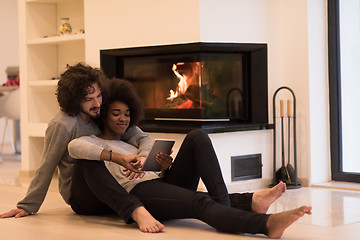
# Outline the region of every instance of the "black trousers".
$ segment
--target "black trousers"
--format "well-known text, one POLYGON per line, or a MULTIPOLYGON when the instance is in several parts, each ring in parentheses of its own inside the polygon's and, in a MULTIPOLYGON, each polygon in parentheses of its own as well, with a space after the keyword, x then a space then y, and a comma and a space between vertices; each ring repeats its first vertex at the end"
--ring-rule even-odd
POLYGON ((80 160, 76 160, 72 182, 70 204, 75 213, 83 215, 95 215, 115 213, 121 217, 126 223, 132 223, 131 214, 136 208, 143 205, 137 197, 128 193, 115 179, 110 173, 106 167, 103 161, 80 160))
MULTIPOLYGON (((154 201, 147 201, 148 198, 152 199, 157 195, 147 195, 154 190, 154 194, 159 193, 158 197, 165 200, 163 194, 169 191, 174 191, 174 196, 180 196, 178 192, 186 191, 188 194, 195 195, 197 199, 203 199, 211 205, 226 207, 227 211, 243 211, 243 216, 252 216, 252 220, 256 218, 262 219, 263 224, 256 220, 257 225, 265 226, 268 216, 251 213, 252 193, 236 194, 228 194, 222 175, 218 160, 208 135, 203 130, 193 130, 187 135, 182 144, 171 168, 163 179, 154 181, 149 181, 138 184, 129 195, 111 175, 102 161, 77 160, 76 162, 72 185, 71 207, 77 214, 99 214, 115 212, 127 222, 132 222, 131 217, 132 211, 146 202, 145 207, 156 217, 160 219, 189 218, 198 218, 199 213, 180 217, 174 211, 173 216, 167 215, 162 216, 159 212, 169 212, 154 201), (208 190, 208 194, 195 192, 199 182, 200 176, 208 190), (161 186, 153 186, 161 192, 155 191, 152 186, 155 183, 161 186), (150 189, 146 187, 149 183, 150 189), (160 191, 163 186, 164 191, 160 191)), ((184 203, 184 207, 188 206, 194 200, 188 197, 184 203)), ((205 219, 200 219, 215 227, 214 223, 209 222, 205 219)), ((227 231, 224 227, 216 227, 225 231, 227 231)), ((255 230, 262 233, 266 230, 261 231, 255 230)))
POLYGON ((218 160, 210 139, 204 131, 200 130, 194 130, 187 135, 182 144, 171 168, 164 178, 139 183, 130 193, 138 197, 152 215, 159 220, 171 219, 194 218, 201 220, 213 227, 223 231, 234 232, 259 233, 267 234, 266 223, 269 216, 265 214, 259 214, 252 212, 252 193, 234 194, 228 194, 226 186, 224 182, 218 160), (208 194, 196 192, 200 176, 207 188, 208 194))
POLYGON ((269 215, 256 213, 232 207, 226 206, 215 201, 207 194, 200 192, 196 192, 171 184, 166 183, 161 179, 156 179, 137 184, 135 188, 130 193, 138 197, 145 206, 146 209, 158 220, 193 218, 198 219, 221 231, 236 233, 250 233, 254 234, 258 233, 267 234, 266 223, 269 215))

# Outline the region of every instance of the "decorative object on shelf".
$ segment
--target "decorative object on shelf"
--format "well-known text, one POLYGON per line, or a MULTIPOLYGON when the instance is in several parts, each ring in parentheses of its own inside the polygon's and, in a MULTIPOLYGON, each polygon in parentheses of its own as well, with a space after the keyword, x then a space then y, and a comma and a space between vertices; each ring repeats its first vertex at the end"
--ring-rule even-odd
POLYGON ((60 18, 61 23, 60 26, 59 31, 61 36, 62 35, 67 35, 72 33, 72 28, 69 22, 69 18, 60 18))
POLYGON ((272 186, 276 185, 280 181, 286 182, 288 189, 292 189, 301 188, 297 174, 297 155, 296 132, 296 99, 294 91, 290 87, 283 86, 276 90, 273 96, 273 120, 274 124, 273 145, 274 149, 273 150, 273 165, 274 182, 272 186), (287 134, 288 132, 287 141, 287 165, 285 165, 285 151, 284 124, 285 112, 284 100, 280 100, 280 110, 281 132, 281 153, 282 165, 276 172, 276 166, 277 146, 276 141, 277 139, 276 134, 279 127, 276 122, 276 96, 280 90, 287 90, 291 93, 293 100, 293 113, 291 113, 291 99, 287 100, 287 134), (292 118, 293 138, 293 156, 294 168, 291 164, 291 140, 290 136, 291 130, 291 120, 292 118))

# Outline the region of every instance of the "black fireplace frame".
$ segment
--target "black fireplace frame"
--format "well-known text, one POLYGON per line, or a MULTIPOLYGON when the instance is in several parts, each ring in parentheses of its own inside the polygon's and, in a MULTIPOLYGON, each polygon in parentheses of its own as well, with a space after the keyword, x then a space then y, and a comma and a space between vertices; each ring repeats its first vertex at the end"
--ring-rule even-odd
POLYGON ((119 69, 119 63, 122 59, 132 57, 184 54, 221 53, 238 53, 245 54, 248 62, 247 71, 248 83, 247 88, 250 93, 248 101, 248 112, 249 116, 248 121, 243 122, 235 121, 184 121, 180 119, 175 121, 153 120, 148 119, 141 123, 140 127, 145 131, 154 132, 166 132, 185 133, 196 128, 201 128, 210 133, 234 131, 255 130, 272 128, 268 121, 268 88, 267 53, 267 44, 253 43, 214 43, 199 42, 195 43, 191 43, 167 45, 138 47, 100 50, 100 64, 105 74, 109 77, 114 77, 123 78, 123 69, 119 69))

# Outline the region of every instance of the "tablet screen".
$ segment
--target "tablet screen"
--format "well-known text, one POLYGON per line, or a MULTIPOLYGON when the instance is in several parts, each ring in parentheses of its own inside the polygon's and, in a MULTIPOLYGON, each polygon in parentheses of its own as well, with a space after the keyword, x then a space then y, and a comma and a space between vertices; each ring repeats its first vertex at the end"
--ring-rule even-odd
POLYGON ((143 171, 160 171, 161 169, 160 165, 155 161, 155 155, 160 152, 167 153, 165 154, 170 154, 172 148, 175 142, 175 140, 167 139, 155 139, 154 143, 150 151, 144 164, 142 168, 143 171))

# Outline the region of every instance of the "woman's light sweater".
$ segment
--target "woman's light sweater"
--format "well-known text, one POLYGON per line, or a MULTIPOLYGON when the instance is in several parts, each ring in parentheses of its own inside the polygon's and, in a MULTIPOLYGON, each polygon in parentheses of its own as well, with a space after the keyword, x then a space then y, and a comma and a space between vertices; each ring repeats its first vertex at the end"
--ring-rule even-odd
MULTIPOLYGON (((76 159, 99 160, 101 153, 104 149, 108 150, 125 155, 137 154, 138 150, 136 147, 120 140, 106 140, 99 138, 94 135, 84 136, 73 140, 69 143, 68 148, 70 156, 76 159)), ((131 180, 127 178, 123 169, 125 168, 113 162, 104 161, 107 168, 111 174, 118 182, 121 186, 129 192, 139 183, 145 181, 153 179, 158 178, 158 174, 154 172, 150 171, 146 171, 143 178, 138 178, 131 180)))

